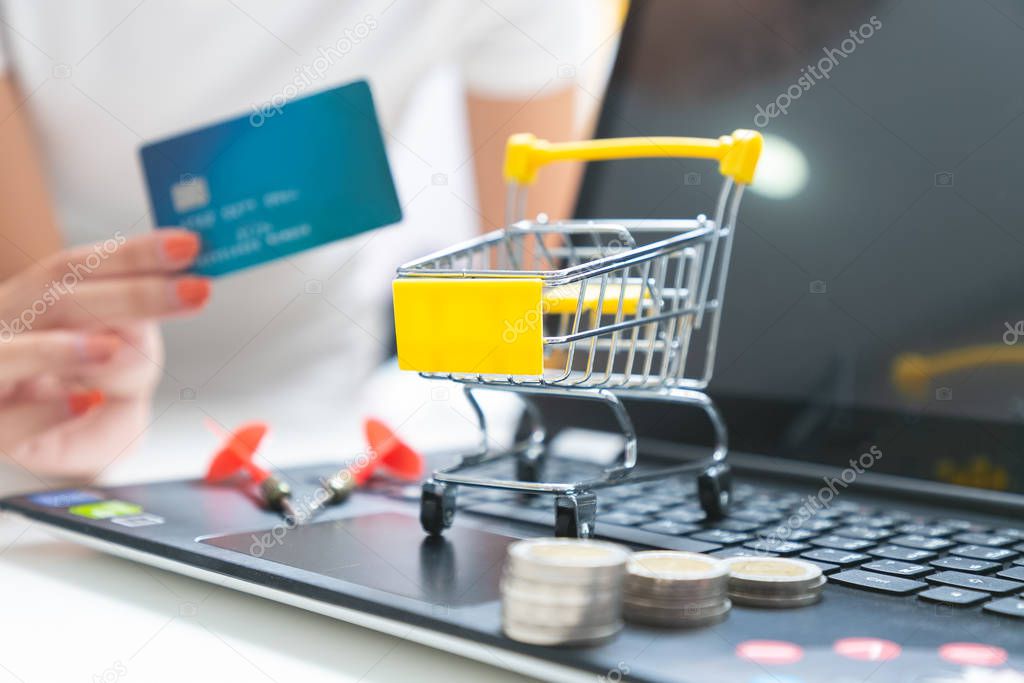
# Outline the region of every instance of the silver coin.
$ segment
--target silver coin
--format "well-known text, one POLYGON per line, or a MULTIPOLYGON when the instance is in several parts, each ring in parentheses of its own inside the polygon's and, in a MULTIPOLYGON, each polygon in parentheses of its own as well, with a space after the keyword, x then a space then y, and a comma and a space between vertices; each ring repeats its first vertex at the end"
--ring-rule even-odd
POLYGON ((714 582, 728 576, 729 572, 728 566, 719 559, 704 554, 676 551, 645 551, 633 553, 627 565, 627 572, 631 580, 647 582, 657 585, 697 582, 714 582))
POLYGON ((727 599, 722 602, 697 608, 690 606, 652 608, 654 607, 639 607, 629 603, 625 603, 623 613, 630 619, 639 616, 659 619, 665 621, 680 621, 699 620, 710 616, 719 615, 729 611, 731 607, 731 600, 727 599))
POLYGON ((703 599, 710 597, 725 597, 727 593, 728 583, 722 582, 716 585, 682 586, 669 588, 661 587, 656 588, 630 583, 623 584, 623 593, 627 595, 643 596, 655 601, 681 601, 703 599))
POLYGON ((569 592, 557 593, 539 591, 525 582, 515 582, 501 581, 500 590, 503 599, 514 600, 526 603, 565 607, 584 607, 592 605, 617 604, 622 601, 622 591, 595 591, 584 593, 569 592))
POLYGON ((662 615, 645 620, 666 623, 691 619, 703 620, 703 612, 721 610, 722 603, 727 603, 728 567, 718 559, 703 554, 671 551, 648 551, 634 554, 627 566, 627 575, 624 581, 624 610, 628 610, 640 620, 646 611, 662 615))
POLYGON ((627 566, 627 574, 624 580, 623 615, 629 621, 657 626, 682 628, 713 624, 723 620, 732 606, 727 594, 729 574, 727 565, 719 559, 702 554, 670 551, 648 551, 634 554, 627 566))
POLYGON ((811 593, 793 596, 771 596, 730 592, 730 598, 735 604, 747 606, 771 608, 790 608, 806 606, 820 602, 823 593, 819 590, 811 593))
POLYGON ((625 548, 613 543, 580 539, 543 538, 518 541, 509 545, 506 572, 520 578, 534 578, 551 582, 568 581, 608 582, 613 583, 620 581, 629 555, 625 548))
POLYGON ((549 604, 572 605, 585 605, 601 599, 620 600, 622 593, 621 588, 617 586, 596 588, 571 584, 555 584, 519 578, 511 575, 505 574, 502 578, 499 585, 502 594, 513 594, 527 600, 549 604))
POLYGON ((623 576, 621 573, 615 574, 600 573, 593 576, 586 576, 573 573, 566 575, 549 569, 545 567, 525 567, 521 564, 514 566, 510 564, 505 567, 502 575, 505 579, 535 584, 549 587, 553 590, 576 590, 593 592, 600 591, 617 590, 621 588, 623 576))
POLYGON ((717 606, 728 600, 728 596, 723 594, 696 599, 676 600, 659 600, 640 595, 626 594, 623 598, 623 606, 627 605, 641 609, 670 610, 677 610, 692 609, 697 610, 717 606))
POLYGON ((729 596, 736 604, 769 608, 791 608, 809 605, 820 601, 826 579, 817 566, 810 563, 789 558, 732 558, 726 561, 730 568, 729 596))
POLYGON ((571 645, 594 645, 608 641, 616 635, 623 627, 622 621, 594 626, 581 626, 574 628, 555 628, 540 626, 530 623, 524 623, 514 619, 503 619, 502 625, 505 635, 511 639, 522 643, 546 646, 571 645))
POLYGON ((546 605, 515 600, 506 597, 502 604, 502 617, 523 624, 532 624, 542 627, 571 627, 594 626, 611 623, 621 620, 622 606, 621 602, 599 603, 592 605, 566 608, 558 605, 546 605))
POLYGON ((695 589, 704 588, 708 589, 728 583, 729 575, 725 574, 708 579, 702 578, 653 578, 627 573, 624 579, 625 583, 651 590, 663 590, 668 591, 682 589, 695 589))
POLYGON ((742 593, 755 596, 778 597, 796 597, 818 591, 826 582, 824 575, 815 579, 803 582, 783 583, 764 583, 744 581, 731 581, 729 585, 729 594, 742 593))
POLYGON ((791 558, 773 557, 747 557, 741 556, 728 558, 723 561, 727 566, 731 578, 757 582, 774 583, 785 583, 805 581, 815 579, 823 574, 817 565, 806 561, 791 558))
POLYGON ((727 583, 729 576, 725 574, 711 578, 654 578, 627 573, 623 580, 633 585, 647 587, 653 590, 661 589, 668 590, 682 588, 701 587, 699 586, 711 587, 727 583))
POLYGON ((642 608, 626 602, 623 607, 623 615, 626 620, 632 622, 667 627, 685 627, 704 626, 720 622, 726 617, 731 608, 731 601, 727 599, 719 603, 698 608, 687 606, 679 608, 642 608))

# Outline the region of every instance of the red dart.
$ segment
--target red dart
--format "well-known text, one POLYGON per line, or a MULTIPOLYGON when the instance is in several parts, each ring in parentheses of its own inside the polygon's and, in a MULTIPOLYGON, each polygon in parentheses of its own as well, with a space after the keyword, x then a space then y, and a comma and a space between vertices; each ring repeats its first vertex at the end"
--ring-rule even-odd
POLYGON ((361 485, 372 476, 373 472, 379 467, 393 476, 405 480, 418 480, 421 476, 424 468, 423 457, 404 442, 383 422, 374 418, 367 418, 364 423, 364 430, 370 453, 370 457, 367 463, 351 468, 352 475, 356 482, 361 485))
MULTIPOLYGON (((269 472, 253 462, 253 457, 268 429, 267 424, 260 422, 251 422, 243 425, 232 433, 226 433, 227 440, 224 446, 217 452, 212 460, 205 478, 207 482, 214 482, 226 479, 240 471, 245 470, 255 483, 261 483, 271 476, 269 472)), ((219 436, 225 436, 224 431, 209 419, 206 425, 219 436)))

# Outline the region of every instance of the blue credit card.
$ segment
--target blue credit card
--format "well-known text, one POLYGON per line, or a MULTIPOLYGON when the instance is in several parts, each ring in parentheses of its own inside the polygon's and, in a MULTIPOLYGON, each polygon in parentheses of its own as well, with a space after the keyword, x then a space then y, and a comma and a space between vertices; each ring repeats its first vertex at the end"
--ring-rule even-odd
POLYGON ((146 145, 140 153, 156 224, 161 227, 184 227, 200 234, 203 246, 193 271, 206 275, 222 275, 400 221, 402 214, 368 83, 359 81, 284 104, 146 145))

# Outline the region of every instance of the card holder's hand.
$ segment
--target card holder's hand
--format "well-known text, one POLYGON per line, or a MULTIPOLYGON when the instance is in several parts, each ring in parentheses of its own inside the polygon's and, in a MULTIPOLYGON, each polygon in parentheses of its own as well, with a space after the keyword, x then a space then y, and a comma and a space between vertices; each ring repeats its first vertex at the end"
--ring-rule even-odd
POLYGON ((0 345, 0 366, 9 367, 4 359, 6 350, 27 359, 24 349, 31 345, 33 360, 21 363, 26 372, 17 373, 13 382, 8 371, 6 388, 0 387, 0 452, 37 477, 91 479, 140 443, 149 425, 151 395, 161 375, 163 359, 161 338, 156 323, 142 323, 108 332, 79 334, 62 331, 47 331, 22 335, 16 345, 0 345))
POLYGON ((210 296, 210 279, 181 273, 193 264, 200 248, 198 237, 194 233, 175 229, 166 229, 130 239, 117 238, 93 245, 60 252, 0 283, 0 340, 23 331, 62 328, 104 328, 131 322, 192 312, 202 307, 210 296))
POLYGON ((145 429, 151 395, 158 380, 164 357, 155 319, 199 311, 210 295, 209 279, 181 274, 193 263, 200 246, 194 234, 178 230, 165 230, 129 240, 112 240, 107 243, 62 252, 0 284, 0 452, 38 476, 93 477, 112 459, 138 441, 145 429))
POLYGON ((75 422, 100 409, 107 398, 100 389, 86 387, 71 379, 88 366, 106 366, 120 352, 123 343, 120 337, 107 333, 85 333, 63 330, 35 332, 26 332, 0 343, 0 452, 14 459, 27 469, 37 474, 52 474, 49 467, 37 468, 36 457, 28 461, 18 457, 26 449, 37 450, 38 440, 62 425, 75 422))

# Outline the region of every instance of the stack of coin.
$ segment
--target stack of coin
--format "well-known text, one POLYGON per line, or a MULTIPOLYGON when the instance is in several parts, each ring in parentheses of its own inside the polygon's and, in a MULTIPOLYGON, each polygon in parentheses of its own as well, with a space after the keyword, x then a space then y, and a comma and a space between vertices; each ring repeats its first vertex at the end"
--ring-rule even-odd
POLYGON ((729 595, 734 603, 751 606, 783 608, 810 605, 821 600, 822 588, 826 580, 819 567, 809 562, 790 558, 768 557, 741 557, 725 559, 730 572, 729 585, 729 595))
POLYGON ((719 559, 695 553, 668 551, 647 551, 634 553, 627 565, 627 574, 624 582, 623 611, 625 618, 629 621, 664 627, 688 627, 712 624, 724 619, 732 606, 727 594, 729 576, 728 567, 719 559))
POLYGON ((621 610, 623 576, 629 555, 627 549, 612 543, 575 539, 542 538, 515 542, 510 545, 501 583, 503 630, 509 638, 521 642, 538 645, 580 645, 595 644, 610 639, 622 629, 621 610))

